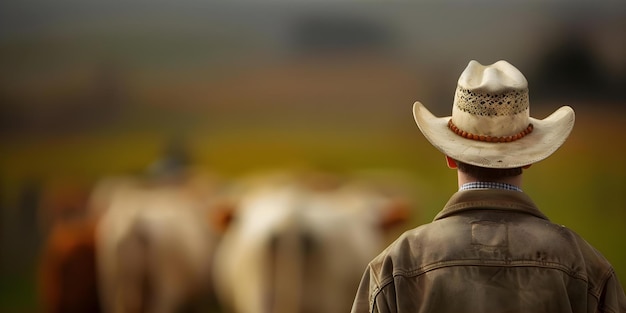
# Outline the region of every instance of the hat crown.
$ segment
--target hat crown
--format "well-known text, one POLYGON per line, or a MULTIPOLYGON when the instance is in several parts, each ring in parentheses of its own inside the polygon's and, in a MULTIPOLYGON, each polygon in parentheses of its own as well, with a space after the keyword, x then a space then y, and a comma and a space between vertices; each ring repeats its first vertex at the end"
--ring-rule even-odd
POLYGON ((500 93, 515 90, 523 90, 528 88, 527 80, 519 70, 509 63, 503 60, 497 62, 491 65, 485 66, 474 60, 471 60, 468 65, 461 75, 458 81, 458 86, 465 89, 478 92, 500 93))
POLYGON ((521 71, 505 61, 499 61, 493 64, 485 66, 472 60, 460 76, 454 100, 451 123, 457 127, 458 131, 486 137, 504 137, 515 136, 526 130, 529 126, 529 106, 527 82, 521 71))

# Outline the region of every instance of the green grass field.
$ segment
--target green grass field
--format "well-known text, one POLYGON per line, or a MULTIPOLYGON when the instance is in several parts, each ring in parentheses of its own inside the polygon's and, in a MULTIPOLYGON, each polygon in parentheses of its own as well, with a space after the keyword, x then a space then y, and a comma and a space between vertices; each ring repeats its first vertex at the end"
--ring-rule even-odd
MULTIPOLYGON (((332 123, 320 128, 306 122, 288 124, 280 123, 250 124, 246 126, 224 123, 207 127, 199 125, 187 128, 186 137, 195 163, 232 179, 258 169, 312 166, 330 170, 347 171, 377 168, 405 171, 415 182, 414 194, 418 207, 411 224, 416 226, 430 221, 456 189, 456 173, 446 168, 443 156, 425 141, 409 115, 406 120, 389 124, 354 123, 348 124, 332 123)), ((531 167, 526 173, 524 188, 551 220, 575 230, 601 251, 614 266, 622 283, 626 283, 626 163, 624 159, 626 143, 614 135, 626 117, 621 114, 596 114, 587 116, 578 111, 577 125, 569 141, 552 157, 531 167)), ((72 135, 39 137, 25 136, 8 138, 0 148, 0 178, 2 193, 4 225, 9 225, 15 213, 11 208, 15 203, 19 188, 24 181, 36 176, 48 186, 68 181, 89 182, 106 175, 142 170, 158 155, 168 133, 162 129, 131 127, 124 130, 104 130, 72 135)), ((26 261, 24 266, 0 278, 0 312, 31 312, 37 309, 33 268, 26 261)), ((20 240, 8 236, 5 240, 20 240)))

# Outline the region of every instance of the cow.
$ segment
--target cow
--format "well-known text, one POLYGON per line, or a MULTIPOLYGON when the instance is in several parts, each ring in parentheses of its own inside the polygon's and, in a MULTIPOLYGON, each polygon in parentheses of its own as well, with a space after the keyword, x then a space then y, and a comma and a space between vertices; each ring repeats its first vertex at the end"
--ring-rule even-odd
POLYGON ((95 256, 95 242, 94 238, 95 222, 89 219, 72 219, 60 221, 54 224, 45 240, 39 262, 38 278, 40 302, 42 313, 100 313, 100 307, 95 256))
POLYGON ((64 180, 46 183, 37 207, 39 220, 38 227, 30 227, 28 231, 41 233, 41 244, 38 248, 37 272, 38 296, 41 311, 48 313, 61 312, 65 313, 100 312, 100 304, 96 263, 95 256, 95 226, 97 221, 88 214, 87 204, 90 192, 90 184, 84 182, 64 180))
POLYGON ((315 173, 311 175, 270 175, 264 180, 258 177, 242 182, 243 187, 238 191, 232 217, 223 220, 230 221, 215 253, 214 274, 216 293, 226 311, 237 313, 296 313, 319 312, 336 313, 349 311, 363 271, 370 260, 384 248, 386 241, 385 233, 397 225, 406 222, 410 216, 411 204, 408 200, 377 190, 370 185, 344 179, 325 173, 315 173))
POLYGON ((132 180, 119 179, 120 185, 108 182, 93 202, 93 213, 100 217, 96 230, 96 254, 101 303, 105 313, 141 312, 162 313, 199 310, 213 306, 212 299, 211 267, 214 247, 217 241, 217 235, 211 227, 211 209, 216 203, 216 182, 194 178, 180 182, 137 183, 132 180))

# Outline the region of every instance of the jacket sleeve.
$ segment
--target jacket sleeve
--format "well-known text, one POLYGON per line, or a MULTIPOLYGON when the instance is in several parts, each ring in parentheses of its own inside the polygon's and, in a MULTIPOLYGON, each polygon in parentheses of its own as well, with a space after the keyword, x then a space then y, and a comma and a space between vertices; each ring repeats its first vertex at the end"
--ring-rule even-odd
MULTIPOLYGON (((374 272, 369 265, 362 277, 352 308, 351 313, 389 313, 396 312, 395 307, 395 303, 388 303, 387 300, 388 296, 381 292, 381 287, 378 283, 374 272)), ((390 283, 384 287, 387 288, 393 288, 390 283)), ((393 299, 396 296, 392 296, 393 299)))
POLYGON ((599 300, 599 311, 602 312, 611 313, 626 312, 626 295, 614 271, 609 277, 606 282, 604 286, 603 291, 599 300))
POLYGON ((371 270, 369 266, 368 267, 363 275, 360 283, 352 306, 351 313, 371 313, 370 296, 371 298, 370 289, 370 276, 371 270))

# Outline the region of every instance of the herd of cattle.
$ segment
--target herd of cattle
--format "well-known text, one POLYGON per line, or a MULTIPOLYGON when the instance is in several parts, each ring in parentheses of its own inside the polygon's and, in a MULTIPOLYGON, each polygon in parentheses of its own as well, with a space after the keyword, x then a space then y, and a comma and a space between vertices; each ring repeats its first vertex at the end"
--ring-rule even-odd
POLYGON ((366 264, 404 229, 415 208, 408 188, 398 180, 317 172, 272 172, 227 180, 216 176, 190 172, 182 176, 165 180, 143 179, 136 177, 114 177, 103 179, 90 189, 83 212, 53 221, 48 231, 40 260, 39 279, 41 301, 44 312, 103 312, 108 313, 139 312, 204 312, 267 313, 348 312, 366 264))

